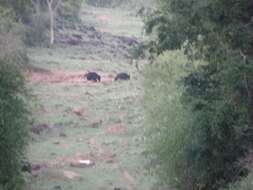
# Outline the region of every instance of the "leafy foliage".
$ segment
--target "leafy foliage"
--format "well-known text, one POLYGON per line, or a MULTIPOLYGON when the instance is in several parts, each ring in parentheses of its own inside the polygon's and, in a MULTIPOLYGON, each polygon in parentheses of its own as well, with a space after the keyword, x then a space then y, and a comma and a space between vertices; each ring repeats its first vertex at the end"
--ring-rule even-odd
POLYGON ((59 11, 58 15, 59 13, 60 18, 62 18, 69 21, 78 21, 80 19, 79 16, 81 9, 83 1, 84 0, 65 0, 61 6, 60 7, 58 13, 59 11))
POLYGON ((49 21, 48 14, 45 12, 36 12, 38 13, 33 13, 31 16, 29 25, 25 26, 27 27, 24 40, 25 44, 29 45, 30 46, 41 46, 45 44, 47 44, 48 38, 48 32, 49 24, 48 19, 49 21))
POLYGON ((20 20, 25 23, 29 21, 29 17, 31 12, 31 0, 0 0, 0 5, 5 8, 8 9, 10 9, 15 13, 15 17, 16 21, 20 21, 20 20))
POLYGON ((27 114, 28 114, 23 98, 22 98, 25 93, 24 88, 24 80, 17 67, 12 64, 6 63, 6 60, 1 60, 0 63, 0 129, 0 152, 1 150, 0 159, 0 189, 7 190, 19 190, 21 187, 23 182, 22 178, 21 171, 20 159, 22 158, 27 140, 28 135, 28 131, 27 127, 28 123, 27 114))
MULTIPOLYGON (((217 189, 226 185, 241 176, 245 176, 247 171, 244 165, 238 161, 246 155, 248 151, 252 146, 252 141, 253 133, 252 129, 253 115, 252 92, 253 94, 252 77, 253 70, 252 61, 252 34, 253 30, 251 18, 253 15, 253 5, 251 1, 245 0, 240 1, 228 0, 221 0, 217 1, 209 0, 160 0, 160 7, 159 12, 150 16, 150 20, 147 23, 147 32, 152 32, 156 34, 156 38, 153 43, 152 49, 155 53, 159 54, 166 50, 174 50, 184 47, 185 52, 188 56, 189 60, 203 60, 208 64, 200 65, 194 70, 189 73, 183 80, 184 89, 180 100, 185 110, 189 110, 192 115, 184 127, 191 137, 192 141, 186 141, 182 142, 183 150, 175 144, 170 144, 166 141, 156 139, 156 144, 160 143, 160 147, 166 147, 170 149, 163 148, 163 154, 158 154, 154 151, 162 171, 166 174, 163 178, 165 182, 180 189, 217 189), (182 170, 179 172, 172 172, 170 167, 164 167, 172 161, 177 157, 165 159, 168 154, 171 154, 171 146, 182 155, 183 160, 179 158, 175 165, 182 170)), ((163 135, 168 137, 174 139, 169 132, 170 128, 176 127, 168 120, 166 125, 161 123, 159 127, 167 126, 168 132, 164 132, 163 135)), ((184 112, 179 112, 174 116, 180 120, 184 112)), ((182 133, 176 138, 181 142, 179 139, 184 139, 186 134, 182 133)), ((161 95, 156 98, 161 99, 161 95)))
POLYGON ((7 62, 15 63, 17 65, 23 65, 28 62, 28 58, 26 54, 26 50, 23 43, 23 38, 26 31, 26 30, 23 24, 16 22, 15 21, 15 15, 12 10, 0 7, 0 59, 3 59, 8 60, 7 62))
POLYGON ((0 189, 7 190, 20 190, 23 183, 22 176, 20 172, 21 168, 20 164, 20 160, 23 156, 25 147, 27 141, 28 133, 27 127, 28 123, 28 113, 24 99, 26 92, 25 93, 24 79, 20 71, 28 61, 26 51, 22 41, 22 38, 25 32, 24 25, 16 21, 16 16, 12 9, 9 9, 0 7, 0 153, 0 189))
MULTIPOLYGON (((49 25, 49 17, 47 4, 47 0, 17 0, 19 1, 13 0, 0 0, 0 14, 2 15, 1 20, 7 21, 11 16, 11 24, 19 24, 22 28, 22 39, 27 45, 32 46, 38 45, 40 46, 46 44, 47 39, 49 34, 48 35, 49 25)), ((58 21, 68 21, 75 22, 79 20, 79 15, 81 8, 83 0, 63 0, 57 12, 55 13, 57 18, 55 19, 58 21)))
POLYGON ((237 182, 234 184, 230 184, 228 188, 225 189, 228 190, 251 190, 253 187, 252 178, 253 178, 252 174, 253 173, 249 174, 246 178, 242 179, 238 182, 237 182))

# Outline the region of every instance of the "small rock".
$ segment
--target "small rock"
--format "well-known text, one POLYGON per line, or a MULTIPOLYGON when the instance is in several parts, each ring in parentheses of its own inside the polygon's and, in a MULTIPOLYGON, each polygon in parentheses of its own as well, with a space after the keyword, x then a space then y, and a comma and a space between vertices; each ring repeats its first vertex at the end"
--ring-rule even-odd
POLYGON ((39 164, 33 164, 32 167, 32 171, 37 171, 41 170, 42 166, 39 164))
POLYGON ((65 177, 69 179, 80 179, 81 181, 82 177, 77 173, 72 171, 63 171, 64 178, 65 177))
POLYGON ((95 163, 93 161, 89 160, 78 160, 78 162, 74 162, 69 165, 72 167, 78 168, 82 168, 91 167, 95 165, 95 163))
POLYGON ((100 120, 98 121, 97 121, 91 124, 91 127, 94 128, 99 128, 99 127, 102 123, 104 121, 100 120))
POLYGON ((82 35, 80 34, 72 34, 73 37, 77 39, 82 40, 82 35))
POLYGON ((48 130, 50 127, 46 124, 37 124, 39 125, 34 125, 31 130, 33 133, 38 135, 42 133, 44 130, 48 130))
POLYGON ((61 186, 56 186, 52 189, 61 190, 62 189, 61 186))
POLYGON ((117 187, 115 187, 114 190, 129 190, 127 188, 117 187))
POLYGON ((97 30, 92 26, 88 28, 88 30, 93 32, 97 30))
POLYGON ((83 142, 85 140, 83 138, 79 138, 78 140, 77 138, 77 142, 83 142))
POLYGON ((84 111, 84 108, 80 107, 81 108, 75 108, 71 111, 74 111, 72 112, 79 116, 82 116, 84 111))
POLYGON ((67 41, 68 44, 71 45, 77 45, 81 43, 81 40, 76 38, 70 37, 67 41))
POLYGON ((114 162, 114 160, 112 159, 108 159, 106 162, 109 164, 113 164, 114 162))
POLYGON ((68 136, 64 133, 62 132, 58 135, 61 137, 66 137, 68 136))

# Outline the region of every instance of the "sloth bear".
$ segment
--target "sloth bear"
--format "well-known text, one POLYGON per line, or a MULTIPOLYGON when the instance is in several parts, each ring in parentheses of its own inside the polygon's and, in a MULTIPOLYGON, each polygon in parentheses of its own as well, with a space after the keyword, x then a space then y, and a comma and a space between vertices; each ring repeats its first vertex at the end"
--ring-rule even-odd
POLYGON ((100 82, 101 78, 100 75, 99 75, 95 72, 88 72, 88 73, 83 76, 85 76, 87 80, 95 82, 100 82))
POLYGON ((120 80, 129 80, 130 79, 130 75, 126 73, 121 73, 117 74, 117 76, 115 77, 115 81, 120 80))

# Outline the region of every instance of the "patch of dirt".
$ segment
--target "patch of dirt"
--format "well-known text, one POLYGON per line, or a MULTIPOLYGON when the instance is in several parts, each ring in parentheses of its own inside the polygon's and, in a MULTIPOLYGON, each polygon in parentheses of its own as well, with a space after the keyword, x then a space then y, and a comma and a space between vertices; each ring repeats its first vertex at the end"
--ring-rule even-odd
POLYGON ((47 74, 51 74, 51 71, 50 70, 38 67, 36 67, 32 65, 29 64, 27 67, 28 72, 42 73, 47 74))
POLYGON ((82 116, 84 114, 85 108, 81 107, 75 107, 74 109, 73 107, 73 111, 72 109, 73 113, 74 113, 79 116, 82 116))
POLYGON ((79 174, 75 172, 71 171, 64 170, 63 173, 64 177, 65 177, 69 179, 77 179, 75 178, 79 179, 82 179, 82 176, 79 174))
POLYGON ((117 123, 119 124, 116 124, 107 128, 106 131, 107 134, 112 134, 113 135, 118 134, 122 134, 126 132, 127 130, 126 126, 125 128, 121 123, 117 123))
POLYGON ((103 161, 111 164, 116 163, 115 156, 116 158, 116 154, 114 154, 110 151, 104 149, 100 147, 94 147, 92 153, 88 154, 83 154, 79 153, 79 152, 72 156, 64 156, 58 157, 54 159, 35 163, 34 166, 39 166, 39 169, 34 170, 34 174, 38 175, 42 168, 57 168, 70 167, 68 166, 75 168, 85 168, 94 166, 96 162, 101 161, 103 161), (88 161, 91 163, 89 164, 83 164, 84 161, 88 161))
MULTIPOLYGON (((75 72, 60 70, 51 71, 47 70, 34 69, 30 71, 28 75, 28 80, 34 83, 42 82, 55 83, 67 83, 65 82, 74 83, 80 83, 97 84, 94 82, 89 81, 83 76, 88 72, 86 71, 75 71, 75 72)), ((98 72, 98 73, 101 77, 101 83, 105 84, 110 83, 114 81, 114 75, 106 73, 98 72)), ((99 83, 99 82, 97 83, 98 85, 99 83)))
POLYGON ((73 163, 78 163, 80 159, 81 160, 89 160, 93 161, 94 159, 94 157, 90 154, 86 154, 76 153, 76 155, 70 156, 64 156, 58 157, 54 159, 40 162, 41 163, 37 163, 37 165, 42 165, 47 168, 60 168, 64 167, 72 165, 70 164, 73 163))
POLYGON ((98 128, 102 125, 103 121, 104 120, 98 119, 100 120, 95 121, 90 125, 92 129, 93 128, 98 128))
MULTIPOLYGON (((116 154, 115 154, 110 150, 106 147, 102 145, 97 144, 95 138, 90 138, 88 142, 90 149, 92 152, 93 157, 97 159, 96 160, 100 161, 104 161, 108 163, 117 163, 116 158, 116 154)), ((96 138, 100 138, 98 137, 100 136, 96 137, 96 138)))

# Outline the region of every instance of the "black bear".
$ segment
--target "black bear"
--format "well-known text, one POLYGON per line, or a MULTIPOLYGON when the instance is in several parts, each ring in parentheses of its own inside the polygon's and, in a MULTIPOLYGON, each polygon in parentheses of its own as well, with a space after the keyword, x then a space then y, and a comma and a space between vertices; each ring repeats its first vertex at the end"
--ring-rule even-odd
POLYGON ((101 79, 100 75, 99 75, 95 72, 87 72, 89 73, 85 74, 86 79, 90 81, 99 82, 101 79))
POLYGON ((117 74, 117 76, 115 77, 115 81, 120 80, 129 80, 130 79, 130 75, 126 73, 121 73, 117 74))

